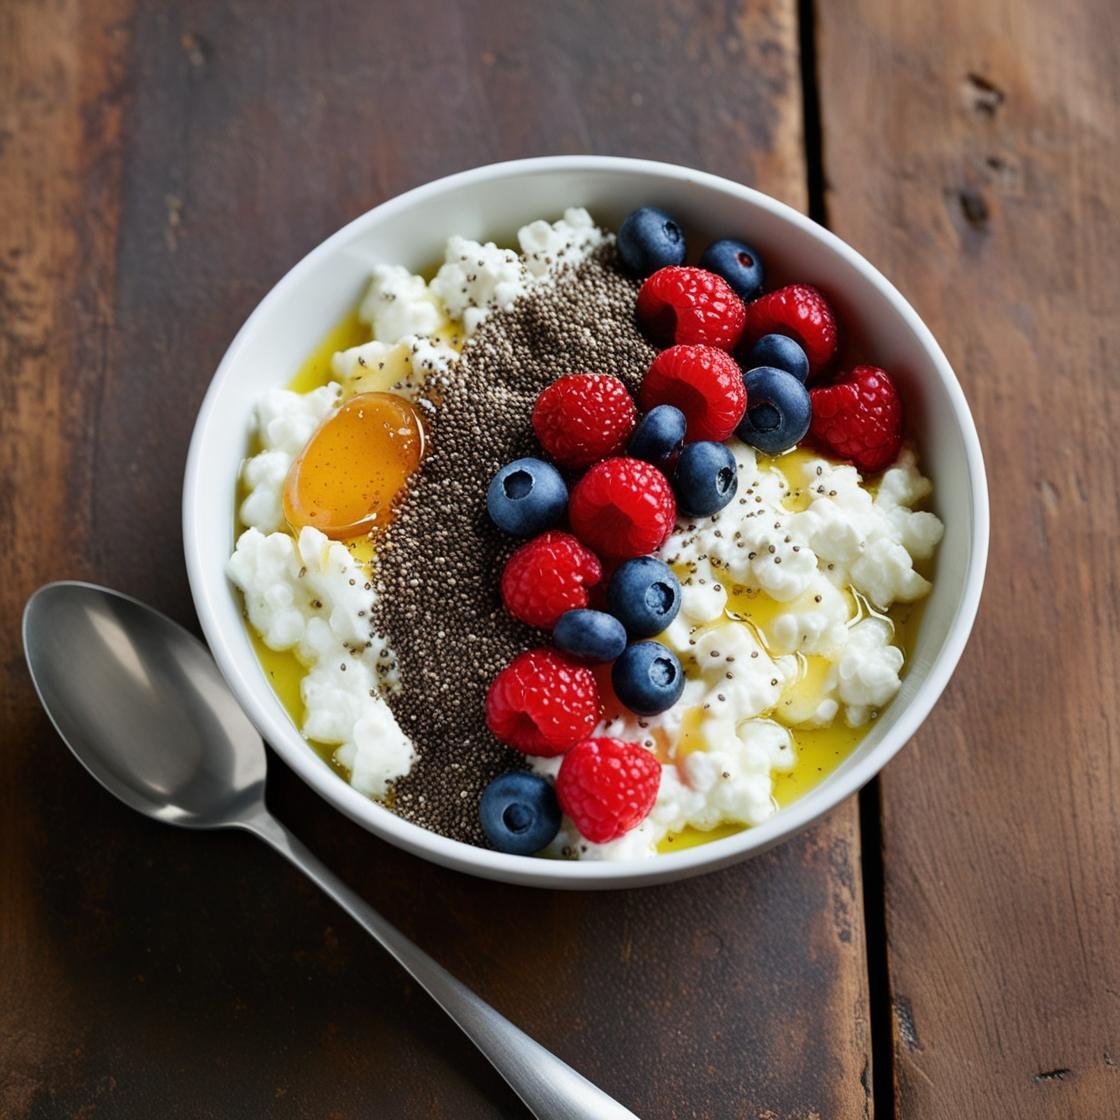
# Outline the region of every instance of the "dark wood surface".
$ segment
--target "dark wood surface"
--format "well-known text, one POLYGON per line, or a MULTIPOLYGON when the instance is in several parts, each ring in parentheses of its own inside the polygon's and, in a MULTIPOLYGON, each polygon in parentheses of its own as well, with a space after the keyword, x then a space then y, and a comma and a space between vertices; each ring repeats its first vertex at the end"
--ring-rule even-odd
POLYGON ((554 895, 479 882, 408 858, 340 818, 273 759, 270 792, 274 809, 365 896, 496 1006, 646 1118, 1107 1117, 1120 1114, 1120 877, 1117 631, 1117 303, 1116 10, 1098 0, 1070 18, 1037 4, 971 3, 943 18, 910 5, 802 3, 785 0, 741 4, 340 2, 301 5, 10 0, 0 6, 0 472, 0 632, 4 641, 0 786, 0 1117, 523 1117, 518 1102, 440 1013, 361 933, 270 853, 243 837, 193 836, 148 823, 112 801, 69 758, 35 704, 19 651, 18 612, 35 585, 65 575, 109 582, 194 625, 181 559, 178 490, 193 415, 223 349, 251 308, 291 263, 343 222, 406 187, 471 164, 548 152, 592 151, 675 160, 744 180, 820 216, 886 269, 942 338, 977 412, 995 495, 993 567, 976 635, 946 699, 873 791, 795 841, 749 864, 691 883, 611 895, 554 895))
POLYGON ((822 8, 818 35, 830 225, 900 282, 943 344, 971 402, 984 448, 992 498, 992 546, 985 596, 972 642, 938 711, 882 777, 882 828, 896 1090, 900 1117, 1120 1117, 1120 712, 1120 459, 1116 439, 1120 423, 1120 235, 1120 156, 1114 139, 1120 131, 1120 7, 1105 0, 1073 5, 959 2, 899 9, 877 0, 822 8))

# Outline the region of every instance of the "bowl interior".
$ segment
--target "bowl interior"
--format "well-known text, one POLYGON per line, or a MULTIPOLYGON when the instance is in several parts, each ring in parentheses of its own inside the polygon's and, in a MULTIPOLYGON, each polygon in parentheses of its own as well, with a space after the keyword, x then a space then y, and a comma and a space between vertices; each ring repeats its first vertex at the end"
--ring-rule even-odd
POLYGON ((270 293, 247 322, 224 358, 199 416, 187 469, 184 521, 189 577, 203 628, 222 670, 264 737, 327 799, 366 827, 419 854, 474 873, 542 886, 621 886, 673 878, 718 867, 771 845, 815 818, 872 776, 912 733, 940 692, 960 653, 975 611, 986 551, 987 510, 980 450, 964 398, 943 355, 913 310, 879 274, 843 243, 783 205, 736 184, 684 169, 635 161, 572 157, 526 161, 467 172, 412 191, 359 218, 308 255, 270 293), (919 444, 922 470, 936 481, 932 507, 946 524, 930 598, 902 690, 851 756, 816 789, 757 829, 686 851, 636 863, 597 865, 526 859, 473 849, 412 826, 351 790, 300 738, 260 670, 243 623, 239 598, 226 580, 223 568, 233 546, 236 476, 246 450, 252 406, 265 389, 286 384, 321 338, 359 299, 376 262, 400 263, 427 273, 441 257, 443 242, 452 233, 514 245, 516 228, 532 219, 558 217, 567 206, 584 205, 599 223, 615 228, 630 209, 640 204, 657 204, 683 218, 695 248, 719 236, 738 236, 751 243, 772 267, 767 283, 801 279, 823 287, 844 323, 863 328, 849 342, 861 359, 890 369, 901 384, 908 431, 919 444))

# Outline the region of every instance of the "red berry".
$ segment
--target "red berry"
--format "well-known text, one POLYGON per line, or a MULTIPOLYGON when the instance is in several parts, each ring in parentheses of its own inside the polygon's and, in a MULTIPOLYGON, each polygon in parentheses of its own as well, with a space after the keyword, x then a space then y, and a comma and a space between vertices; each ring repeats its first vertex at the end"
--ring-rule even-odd
POLYGON ((643 380, 639 393, 642 409, 647 411, 660 404, 670 404, 681 410, 687 419, 686 441, 691 442, 706 440, 722 442, 732 435, 744 415, 747 399, 742 372, 734 359, 725 351, 706 345, 677 345, 660 353, 653 361, 643 380))
POLYGON ((747 305, 745 310, 746 320, 744 335, 752 344, 764 335, 771 333, 786 334, 801 345, 809 361, 811 374, 820 372, 834 356, 837 348, 837 325, 831 309, 820 292, 814 287, 804 284, 792 284, 762 296, 747 305))
POLYGON ((588 588, 600 582, 602 571, 598 558, 572 535, 561 531, 551 530, 521 545, 508 559, 500 580, 501 596, 507 610, 512 616, 529 625, 548 629, 567 610, 587 607, 589 599, 588 588))
POLYGON ((637 299, 637 316, 650 338, 658 345, 669 346, 676 344, 706 344, 730 351, 738 342, 743 332, 745 313, 742 301, 722 277, 703 269, 693 267, 669 266, 656 271, 642 283, 637 299))
POLYGON ((637 459, 619 457, 606 460, 590 468, 574 487, 570 496, 569 513, 572 529, 581 540, 601 556, 615 558, 630 558, 655 552, 673 530, 676 514, 676 506, 671 486, 663 473, 651 464, 637 459))
POLYGON ((538 649, 519 654, 492 682, 486 698, 486 723, 493 735, 502 742, 528 754, 550 756, 562 754, 592 733, 600 717, 601 705, 597 683, 592 671, 569 660, 549 649, 538 649))
POLYGON ((636 424, 636 407, 623 381, 608 374, 578 373, 561 377, 543 390, 538 397, 532 413, 533 428, 542 447, 557 464, 569 468, 581 468, 620 452, 625 446, 636 424))
POLYGON ((556 791, 561 808, 572 819, 582 836, 593 843, 607 843, 620 837, 643 821, 654 805, 661 780, 661 765, 650 752, 638 744, 611 738, 586 739, 570 749, 561 764, 556 781, 556 791))
POLYGON ((863 472, 870 473, 884 469, 896 459, 901 445, 902 416, 900 399, 889 373, 874 366, 858 366, 832 385, 810 390, 812 416, 810 434, 826 451, 851 462, 863 472))

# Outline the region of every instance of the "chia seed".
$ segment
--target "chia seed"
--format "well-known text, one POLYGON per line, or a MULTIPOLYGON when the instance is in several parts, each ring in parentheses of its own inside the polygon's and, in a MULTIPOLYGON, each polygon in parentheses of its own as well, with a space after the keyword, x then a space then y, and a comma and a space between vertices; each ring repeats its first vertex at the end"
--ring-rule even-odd
POLYGON ((488 316, 438 385, 429 384, 424 396, 435 410, 430 427, 430 450, 378 546, 376 581, 377 603, 371 629, 389 640, 399 665, 400 691, 385 696, 401 727, 417 747, 413 771, 396 783, 391 806, 401 817, 451 838, 485 845, 478 819, 477 805, 483 789, 499 772, 526 767, 524 756, 496 741, 485 726, 484 700, 491 681, 518 653, 547 644, 547 636, 509 617, 501 604, 497 576, 518 542, 497 531, 486 514, 486 488, 490 478, 506 461, 540 452, 531 428, 531 411, 539 391, 565 372, 592 371, 617 374, 634 393, 656 351, 643 339, 633 318, 637 284, 621 272, 613 243, 594 251, 573 276, 521 298, 510 311, 488 316))

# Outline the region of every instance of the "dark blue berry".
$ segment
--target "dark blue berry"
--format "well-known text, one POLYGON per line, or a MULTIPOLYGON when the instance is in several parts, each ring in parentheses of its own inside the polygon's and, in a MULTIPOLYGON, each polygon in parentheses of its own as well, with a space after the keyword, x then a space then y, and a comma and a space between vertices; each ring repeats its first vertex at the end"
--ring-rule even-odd
POLYGON ((528 772, 516 771, 499 775, 485 789, 480 800, 479 815, 483 830, 492 847, 501 852, 519 855, 533 855, 549 844, 555 837, 561 825, 562 815, 552 783, 540 775, 528 772))
POLYGON ((796 446, 809 430, 811 416, 811 399, 808 391, 802 382, 784 370, 766 366, 749 370, 744 377, 748 395, 748 408, 737 430, 738 436, 746 443, 767 454, 779 454, 796 446))
POLYGON ((672 405, 663 404, 654 407, 640 420, 629 442, 628 452, 631 457, 641 459, 660 466, 669 460, 682 446, 686 431, 687 421, 682 411, 672 405))
POLYGON ((651 716, 667 710, 680 698, 684 687, 685 676, 677 656, 665 646, 653 641, 644 641, 629 646, 615 662, 611 674, 613 688, 619 700, 636 715, 651 716))
POLYGON ((567 505, 568 495, 567 487, 558 471, 551 465, 535 458, 523 458, 514 461, 501 468, 491 480, 487 495, 487 508, 492 521, 502 530, 516 536, 531 536, 554 525, 563 517, 567 505))
POLYGON ((761 337, 750 350, 743 364, 745 369, 752 370, 761 367, 771 367, 786 371, 804 384, 809 374, 809 363, 805 352, 799 344, 790 337, 780 334, 769 334, 761 337))
POLYGON ((611 577, 607 592, 608 609, 622 624, 631 638, 646 638, 661 633, 675 618, 681 606, 681 591, 678 579, 667 565, 651 556, 644 556, 629 560, 619 566, 611 577))
POLYGON ((744 301, 748 301, 760 294, 764 279, 763 265, 760 256, 748 245, 735 239, 723 239, 710 244, 700 258, 699 267, 720 275, 744 301))
POLYGON ((646 277, 663 267, 681 265, 686 255, 686 243, 683 231, 679 225, 669 214, 655 207, 642 207, 632 212, 624 221, 618 231, 617 245, 622 262, 628 271, 639 277, 646 277))
POLYGON ((621 654, 627 643, 626 629, 619 619, 608 613, 589 609, 571 609, 561 615, 553 629, 553 640, 558 649, 578 659, 589 662, 605 663, 612 661, 621 654))
POLYGON ((724 444, 711 441, 701 441, 685 445, 678 460, 673 480, 673 484, 679 510, 687 516, 708 516, 725 507, 735 496, 738 482, 736 462, 732 453, 724 444))

